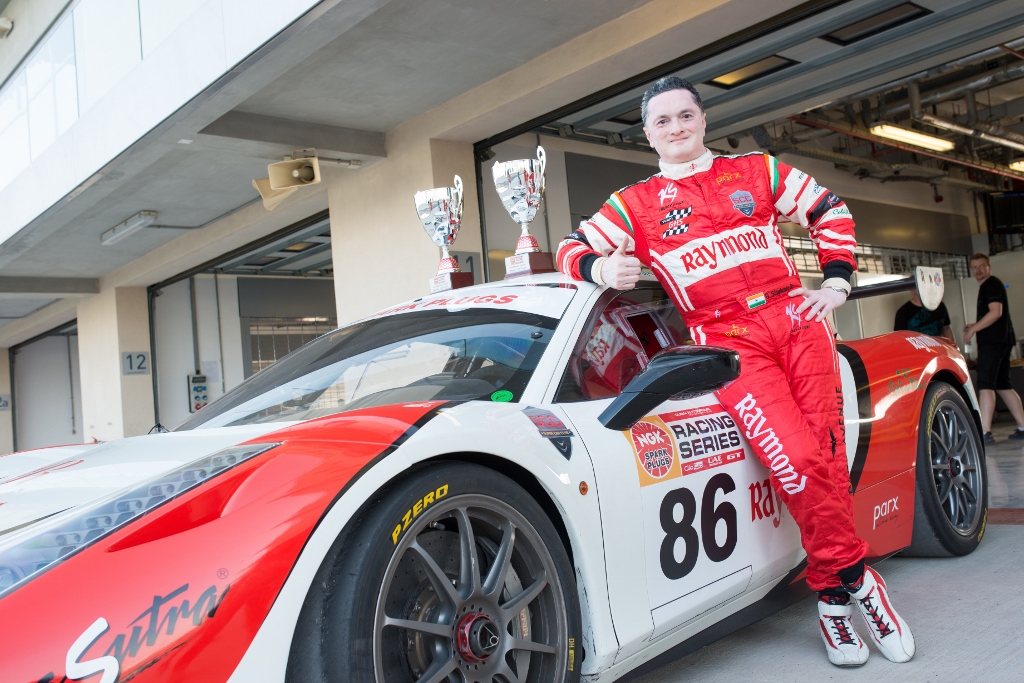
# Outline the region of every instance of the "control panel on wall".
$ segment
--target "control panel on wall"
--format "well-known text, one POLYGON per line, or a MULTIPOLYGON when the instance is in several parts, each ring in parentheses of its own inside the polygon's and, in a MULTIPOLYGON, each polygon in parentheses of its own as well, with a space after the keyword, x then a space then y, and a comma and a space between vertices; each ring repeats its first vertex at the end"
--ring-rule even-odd
POLYGON ((208 403, 208 388, 206 375, 189 375, 188 379, 190 400, 190 404, 189 408, 190 412, 195 412, 205 407, 208 403))

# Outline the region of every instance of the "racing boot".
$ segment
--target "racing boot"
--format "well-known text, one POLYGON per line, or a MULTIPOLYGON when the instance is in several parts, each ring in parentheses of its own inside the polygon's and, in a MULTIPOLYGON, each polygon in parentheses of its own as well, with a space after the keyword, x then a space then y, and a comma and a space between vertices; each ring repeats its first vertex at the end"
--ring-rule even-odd
POLYGON ((914 638, 907 624, 892 607, 884 581, 878 573, 870 567, 866 567, 860 581, 852 585, 844 583, 844 587, 849 591, 852 599, 859 607, 867 623, 872 638, 884 656, 891 661, 898 663, 910 661, 916 651, 914 638))
POLYGON ((869 650, 854 629, 852 618, 854 607, 847 595, 823 594, 819 597, 818 606, 819 620, 822 638, 825 643, 828 657, 832 664, 842 667, 855 667, 863 665, 869 658, 869 650))

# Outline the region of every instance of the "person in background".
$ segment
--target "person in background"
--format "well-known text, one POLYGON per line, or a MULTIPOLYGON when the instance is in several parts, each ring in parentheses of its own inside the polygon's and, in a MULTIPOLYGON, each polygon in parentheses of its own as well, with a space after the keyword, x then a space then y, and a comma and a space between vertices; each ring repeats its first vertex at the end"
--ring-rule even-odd
POLYGON ((928 335, 943 337, 955 343, 954 337, 950 324, 950 317, 944 303, 940 302, 938 307, 932 312, 923 306, 915 289, 910 300, 898 309, 895 318, 894 331, 908 330, 928 335))
POLYGON ((1010 355, 1016 339, 1009 313, 1006 289, 1001 280, 991 274, 990 260, 987 255, 979 253, 971 256, 970 265, 972 274, 979 284, 977 303, 977 321, 964 329, 964 343, 968 345, 973 337, 977 336, 977 387, 985 442, 992 444, 995 440, 991 433, 991 426, 995 410, 995 396, 997 392, 1003 400, 1017 424, 1017 430, 1008 437, 1012 440, 1024 440, 1024 411, 1020 397, 1012 387, 1010 379, 1010 355))

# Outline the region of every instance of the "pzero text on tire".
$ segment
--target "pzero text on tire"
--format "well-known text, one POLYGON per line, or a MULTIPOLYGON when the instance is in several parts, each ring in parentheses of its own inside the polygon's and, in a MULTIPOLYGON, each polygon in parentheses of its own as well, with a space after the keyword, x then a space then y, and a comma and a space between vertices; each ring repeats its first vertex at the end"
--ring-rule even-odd
POLYGON ((988 499, 984 449, 973 416, 960 394, 948 384, 937 382, 928 387, 920 416, 916 481, 915 512, 911 546, 903 554, 930 557, 967 555, 977 547, 984 533, 988 499))
POLYGON ((578 682, 581 661, 580 614, 573 569, 556 530, 538 503, 518 484, 491 469, 467 463, 445 462, 422 468, 372 501, 341 539, 317 578, 327 590, 312 591, 303 610, 316 617, 302 619, 294 638, 319 638, 318 647, 304 648, 293 642, 288 680, 343 681, 354 683, 527 683, 578 682), (294 661, 303 653, 315 655, 316 663, 294 661))

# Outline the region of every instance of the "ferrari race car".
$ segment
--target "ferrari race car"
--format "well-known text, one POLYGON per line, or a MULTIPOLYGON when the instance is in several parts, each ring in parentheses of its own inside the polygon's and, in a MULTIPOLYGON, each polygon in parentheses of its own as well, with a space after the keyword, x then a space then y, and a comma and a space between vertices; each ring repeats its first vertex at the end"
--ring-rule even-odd
MULTIPOLYGON (((738 375, 738 360, 731 351, 691 344, 679 315, 656 281, 619 293, 555 274, 530 276, 415 299, 321 337, 257 374, 169 432, 92 445, 45 449, 0 457, 0 682, 148 681, 543 682, 614 679, 653 661, 660 663, 762 617, 806 592, 798 529, 771 489, 768 470, 751 454, 744 425, 734 422, 710 392, 738 375)), ((895 333, 840 345, 848 458, 859 530, 876 561, 899 551, 932 556, 969 554, 984 534, 987 498, 978 409, 964 360, 953 347, 928 336, 895 333)))

